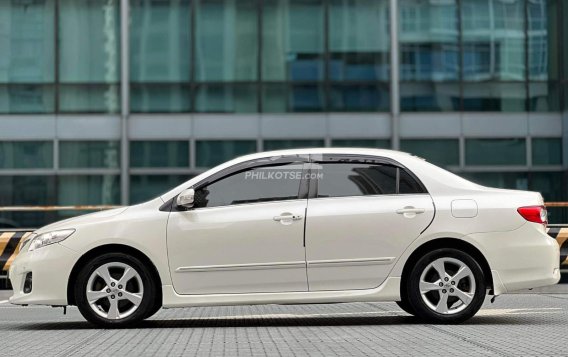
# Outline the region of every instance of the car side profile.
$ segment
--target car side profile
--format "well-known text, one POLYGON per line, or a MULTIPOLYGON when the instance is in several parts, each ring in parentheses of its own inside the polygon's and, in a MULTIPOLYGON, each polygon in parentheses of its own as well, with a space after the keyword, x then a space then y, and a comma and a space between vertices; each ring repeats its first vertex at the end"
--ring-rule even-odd
POLYGON ((387 150, 326 148, 276 151, 243 156, 218 166, 146 203, 86 215, 58 222, 37 230, 22 243, 21 251, 10 267, 9 276, 15 291, 9 302, 20 305, 77 306, 86 320, 104 327, 131 326, 164 308, 222 305, 328 303, 395 301, 403 310, 426 321, 438 323, 459 323, 475 315, 488 295, 496 296, 510 291, 554 284, 560 280, 558 243, 545 233, 547 218, 541 194, 534 192, 489 188, 475 184, 407 153, 387 150))

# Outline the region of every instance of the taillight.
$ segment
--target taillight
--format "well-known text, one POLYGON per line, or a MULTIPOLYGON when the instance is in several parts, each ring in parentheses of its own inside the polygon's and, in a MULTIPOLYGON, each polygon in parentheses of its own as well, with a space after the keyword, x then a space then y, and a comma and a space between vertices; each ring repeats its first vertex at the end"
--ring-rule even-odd
POLYGON ((528 221, 531 222, 542 224, 546 226, 548 222, 547 221, 547 209, 543 206, 527 206, 525 207, 521 207, 517 209, 518 213, 524 218, 528 221))

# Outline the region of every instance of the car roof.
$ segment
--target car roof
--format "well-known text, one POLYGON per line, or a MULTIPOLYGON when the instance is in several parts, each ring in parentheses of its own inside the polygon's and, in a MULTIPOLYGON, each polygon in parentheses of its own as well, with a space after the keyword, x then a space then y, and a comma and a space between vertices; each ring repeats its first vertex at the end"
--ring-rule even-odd
POLYGON ((386 149, 345 147, 337 148, 309 148, 291 149, 270 151, 266 151, 247 155, 236 158, 234 161, 244 161, 273 156, 299 155, 318 154, 340 154, 363 155, 381 156, 390 157, 398 157, 402 156, 406 157, 411 156, 411 154, 404 152, 386 149))

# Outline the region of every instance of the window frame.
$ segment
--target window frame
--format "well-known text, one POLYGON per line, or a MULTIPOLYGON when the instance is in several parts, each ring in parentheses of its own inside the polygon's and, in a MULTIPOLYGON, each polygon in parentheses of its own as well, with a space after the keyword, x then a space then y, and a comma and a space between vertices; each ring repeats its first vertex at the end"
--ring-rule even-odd
POLYGON ((325 197, 318 197, 319 191, 319 179, 310 179, 309 186, 309 199, 333 199, 359 197, 359 198, 366 197, 395 196, 417 195, 430 194, 420 179, 410 170, 405 166, 393 159, 385 157, 350 154, 322 154, 320 158, 316 159, 313 154, 310 157, 310 161, 309 172, 311 173, 314 164, 359 164, 382 165, 397 167, 396 184, 396 193, 392 194, 362 195, 339 196, 325 197), (400 181, 400 170, 404 170, 418 185, 422 192, 414 193, 399 193, 400 181))
MULTIPOLYGON (((298 194, 296 198, 291 200, 299 200, 308 198, 308 191, 309 179, 305 179, 309 163, 309 159, 308 155, 280 155, 278 156, 272 156, 255 159, 239 163, 214 173, 188 188, 192 188, 196 191, 210 185, 237 174, 254 169, 275 166, 280 166, 290 164, 295 164, 302 165, 302 177, 299 181, 298 186, 298 194)), ((272 200, 257 202, 231 204, 208 207, 193 207, 186 209, 175 204, 178 194, 159 209, 162 210, 170 210, 173 212, 179 212, 226 207, 241 206, 256 204, 262 204, 286 201, 290 201, 290 199, 282 200, 272 200), (167 209, 169 205, 172 209, 167 209)))

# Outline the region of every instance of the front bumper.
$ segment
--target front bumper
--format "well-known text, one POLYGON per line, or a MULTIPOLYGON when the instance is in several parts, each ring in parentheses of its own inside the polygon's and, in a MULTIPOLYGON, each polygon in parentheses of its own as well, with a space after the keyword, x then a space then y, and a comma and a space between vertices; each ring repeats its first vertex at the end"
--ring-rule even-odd
POLYGON ((481 247, 492 271, 495 295, 522 289, 533 288, 556 284, 560 279, 560 250, 557 242, 544 232, 541 226, 535 223, 527 223, 517 229, 507 232, 480 233, 470 235, 481 247))
POLYGON ((79 256, 76 252, 60 244, 56 243, 30 252, 21 252, 16 258, 12 264, 9 271, 9 277, 15 294, 9 299, 10 303, 20 305, 26 305, 30 304, 41 305, 67 305, 67 284, 72 269, 79 256), (26 275, 31 272, 32 274, 32 289, 30 293, 24 293, 24 283, 26 275))

